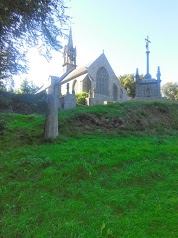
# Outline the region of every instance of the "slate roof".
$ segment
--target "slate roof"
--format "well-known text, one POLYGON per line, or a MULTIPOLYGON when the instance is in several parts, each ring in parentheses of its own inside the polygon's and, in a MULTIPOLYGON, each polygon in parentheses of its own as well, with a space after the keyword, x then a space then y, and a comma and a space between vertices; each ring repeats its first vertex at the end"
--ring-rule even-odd
POLYGON ((65 83, 70 80, 78 77, 82 75, 87 73, 88 71, 88 67, 90 66, 92 62, 91 62, 87 64, 86 64, 75 69, 62 80, 61 84, 65 83))
POLYGON ((72 70, 72 72, 67 75, 61 82, 61 84, 63 84, 75 78, 79 78, 78 77, 87 73, 88 73, 88 69, 90 65, 94 63, 97 59, 101 57, 104 53, 102 53, 98 58, 92 61, 91 61, 88 63, 82 66, 75 68, 77 69, 72 70))

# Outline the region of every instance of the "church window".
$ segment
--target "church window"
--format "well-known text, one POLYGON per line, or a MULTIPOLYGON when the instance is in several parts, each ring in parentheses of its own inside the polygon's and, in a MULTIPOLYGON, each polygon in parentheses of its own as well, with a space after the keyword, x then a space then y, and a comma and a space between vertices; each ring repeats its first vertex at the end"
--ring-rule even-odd
POLYGON ((72 90, 72 92, 78 93, 78 83, 76 79, 73 81, 72 90))
POLYGON ((113 86, 113 100, 116 101, 118 100, 118 88, 115 83, 113 86))
POLYGON ((83 92, 87 92, 88 93, 91 89, 91 81, 89 77, 87 76, 86 76, 83 81, 83 92))
POLYGON ((123 91, 124 90, 120 89, 120 99, 123 99, 123 91))
POLYGON ((108 74, 105 68, 103 67, 102 67, 97 71, 96 80, 96 93, 104 95, 108 95, 108 83, 109 79, 108 74))

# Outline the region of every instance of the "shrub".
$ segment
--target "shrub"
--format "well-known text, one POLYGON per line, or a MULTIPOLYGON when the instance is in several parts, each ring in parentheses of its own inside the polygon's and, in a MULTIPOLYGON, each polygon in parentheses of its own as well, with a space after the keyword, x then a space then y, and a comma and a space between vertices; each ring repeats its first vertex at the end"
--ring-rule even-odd
POLYGON ((88 96, 88 93, 86 92, 81 92, 83 93, 76 94, 76 103, 79 104, 85 105, 85 100, 88 96))
POLYGON ((1 96, 0 94, 0 111, 7 110, 12 102, 11 98, 7 97, 5 96, 7 95, 2 94, 1 95, 2 91, 0 91, 1 96))

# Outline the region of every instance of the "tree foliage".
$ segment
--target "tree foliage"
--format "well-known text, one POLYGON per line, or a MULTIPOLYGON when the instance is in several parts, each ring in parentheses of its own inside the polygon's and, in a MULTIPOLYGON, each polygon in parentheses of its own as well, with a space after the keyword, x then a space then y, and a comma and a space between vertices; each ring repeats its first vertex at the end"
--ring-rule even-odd
POLYGON ((162 87, 162 91, 164 95, 167 99, 176 100, 178 100, 178 83, 177 83, 167 82, 169 83, 165 83, 162 87))
POLYGON ((135 85, 136 81, 134 79, 134 74, 126 74, 122 76, 120 75, 118 78, 121 83, 126 90, 129 96, 131 97, 135 97, 135 85))
POLYGON ((1 91, 5 91, 5 86, 3 81, 1 79, 0 82, 0 89, 1 91))
MULTIPOLYGON (((133 74, 123 74, 125 75, 120 75, 118 78, 123 87, 125 88, 129 96, 134 98, 135 96, 136 88, 136 84, 135 75, 133 74)), ((143 74, 139 75, 139 77, 142 81, 143 77, 143 74)))
POLYGON ((2 79, 0 79, 0 90, 3 91, 13 92, 15 83, 14 84, 14 80, 13 77, 9 76, 6 77, 2 79))
POLYGON ((19 92, 17 93, 28 94, 32 94, 38 91, 39 87, 34 84, 34 83, 30 81, 26 78, 27 79, 24 79, 20 86, 19 92))
POLYGON ((19 72, 27 72, 27 63, 25 57, 27 51, 29 47, 33 47, 37 46, 40 53, 44 55, 49 59, 50 55, 51 49, 58 50, 61 48, 61 45, 57 38, 64 35, 63 28, 67 21, 69 17, 65 13, 64 0, 1 0, 0 3, 0 79, 4 78, 12 74, 16 74, 19 72))

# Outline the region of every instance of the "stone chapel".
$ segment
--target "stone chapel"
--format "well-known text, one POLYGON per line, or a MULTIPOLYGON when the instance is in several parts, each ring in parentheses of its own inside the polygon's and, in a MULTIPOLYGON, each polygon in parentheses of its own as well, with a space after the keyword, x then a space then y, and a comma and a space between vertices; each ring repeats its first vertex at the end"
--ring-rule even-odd
POLYGON ((145 38, 146 44, 146 66, 147 72, 143 79, 140 79, 137 67, 136 72, 135 78, 136 80, 136 98, 145 99, 159 99, 163 96, 161 96, 161 91, 160 87, 161 81, 160 76, 161 78, 160 68, 158 65, 157 72, 157 79, 152 78, 152 77, 149 72, 149 52, 150 54, 149 47, 149 43, 151 43, 149 40, 148 35, 146 39, 145 38))
POLYGON ((94 61, 82 66, 77 67, 76 62, 76 48, 73 47, 72 32, 70 27, 69 39, 68 37, 68 44, 64 48, 64 62, 63 67, 64 73, 69 72, 67 76, 61 81, 60 88, 60 102, 59 108, 63 108, 65 109, 72 108, 76 106, 75 99, 75 94, 85 92, 87 92, 89 96, 86 99, 86 104, 90 106, 91 105, 102 104, 106 102, 116 102, 123 101, 127 100, 127 93, 125 89, 121 84, 114 72, 107 59, 104 52, 96 59, 94 61))

